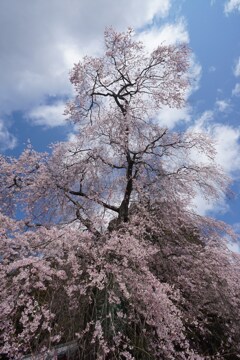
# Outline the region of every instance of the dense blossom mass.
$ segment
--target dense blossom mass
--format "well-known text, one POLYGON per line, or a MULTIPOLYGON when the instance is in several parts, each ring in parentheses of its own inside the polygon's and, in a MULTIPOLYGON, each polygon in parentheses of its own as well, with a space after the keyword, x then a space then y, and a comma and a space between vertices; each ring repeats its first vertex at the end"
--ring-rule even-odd
POLYGON ((161 360, 240 359, 239 335, 240 331, 240 257, 227 249, 225 241, 233 234, 226 224, 201 216, 194 211, 193 200, 197 195, 215 199, 228 191, 229 180, 214 161, 215 150, 211 141, 205 134, 189 132, 173 132, 159 126, 158 115, 162 106, 181 107, 184 103, 189 82, 188 75, 189 49, 184 45, 160 46, 151 53, 146 52, 142 43, 135 40, 133 30, 118 34, 111 28, 105 31, 105 52, 101 58, 86 57, 73 67, 70 79, 76 90, 76 98, 67 104, 66 115, 76 124, 77 132, 73 140, 53 145, 51 153, 36 153, 30 144, 19 158, 0 157, 1 172, 0 179, 0 252, 0 273, 1 283, 0 306, 0 352, 7 359, 23 359, 26 355, 47 359, 49 354, 56 359, 64 343, 70 358, 91 360, 132 359, 140 360, 157 359, 161 360))

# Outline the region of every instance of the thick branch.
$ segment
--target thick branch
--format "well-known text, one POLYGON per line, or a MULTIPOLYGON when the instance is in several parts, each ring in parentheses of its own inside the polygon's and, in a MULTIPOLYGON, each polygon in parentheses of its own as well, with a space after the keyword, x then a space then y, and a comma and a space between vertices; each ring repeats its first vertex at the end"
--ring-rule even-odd
POLYGON ((99 204, 100 205, 101 205, 107 209, 114 211, 118 213, 119 212, 119 208, 117 207, 106 203, 100 199, 94 199, 90 197, 86 194, 81 191, 77 191, 69 190, 63 189, 69 193, 69 194, 86 198, 89 200, 99 204))

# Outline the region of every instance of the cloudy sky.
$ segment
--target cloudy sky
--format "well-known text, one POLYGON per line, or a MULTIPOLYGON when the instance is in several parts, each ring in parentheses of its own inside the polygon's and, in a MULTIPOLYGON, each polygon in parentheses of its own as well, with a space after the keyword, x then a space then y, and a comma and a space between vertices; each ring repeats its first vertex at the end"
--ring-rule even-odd
POLYGON ((65 123, 63 114, 65 101, 73 96, 73 91, 68 79, 68 74, 74 62, 78 61, 84 54, 96 55, 101 53, 104 27, 111 25, 118 30, 124 30, 129 26, 134 28, 138 37, 150 48, 162 42, 168 43, 187 42, 192 50, 191 69, 192 85, 186 106, 179 110, 162 109, 159 118, 162 124, 172 128, 183 126, 206 131, 216 142, 218 162, 234 180, 235 198, 230 200, 223 199, 217 204, 209 204, 198 199, 199 212, 209 213, 234 225, 236 229, 240 229, 240 199, 239 195, 240 185, 240 30, 240 0, 114 0, 0 0, 0 151, 7 155, 18 155, 25 146, 29 138, 37 151, 46 150, 48 145, 54 141, 65 140, 71 136, 73 129, 65 123))

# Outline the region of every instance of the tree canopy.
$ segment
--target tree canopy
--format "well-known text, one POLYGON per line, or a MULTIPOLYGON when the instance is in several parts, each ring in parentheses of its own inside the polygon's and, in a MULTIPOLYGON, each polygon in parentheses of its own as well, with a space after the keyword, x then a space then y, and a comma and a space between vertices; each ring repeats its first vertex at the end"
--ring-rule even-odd
POLYGON ((162 106, 179 107, 184 105, 189 84, 188 72, 190 52, 186 45, 161 45, 151 53, 147 52, 142 43, 137 41, 132 30, 119 33, 110 28, 105 30, 105 51, 101 57, 85 57, 71 70, 70 79, 77 95, 66 107, 66 115, 76 124, 77 132, 73 140, 53 145, 51 153, 38 153, 29 145, 18 159, 1 156, 0 195, 1 206, 0 259, 0 273, 2 288, 0 299, 1 324, 0 345, 2 354, 11 359, 23 359, 26 354, 41 354, 45 359, 49 353, 57 354, 57 344, 75 343, 74 358, 87 360, 102 359, 238 359, 240 355, 239 335, 240 331, 240 269, 239 256, 227 250, 226 238, 234 235, 226 224, 198 214, 194 209, 193 200, 198 193, 207 198, 217 198, 228 191, 229 180, 215 162, 215 146, 206 134, 190 132, 174 132, 159 125, 159 111, 162 106), (21 211, 21 221, 15 215, 21 211))

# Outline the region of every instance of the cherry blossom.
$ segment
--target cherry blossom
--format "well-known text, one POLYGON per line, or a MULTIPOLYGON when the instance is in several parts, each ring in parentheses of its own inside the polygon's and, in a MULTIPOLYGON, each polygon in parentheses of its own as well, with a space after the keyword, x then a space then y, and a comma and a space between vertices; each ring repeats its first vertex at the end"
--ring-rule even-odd
POLYGON ((235 237, 229 225, 195 213, 192 202, 196 195, 216 199, 229 191, 230 180, 215 163, 215 148, 208 136, 201 133, 175 132, 158 125, 158 112, 163 106, 180 107, 184 105, 186 91, 189 85, 188 72, 189 49, 185 45, 169 46, 161 45, 150 54, 136 41, 132 29, 120 34, 109 27, 105 33, 105 51, 101 57, 95 58, 87 56, 74 66, 69 77, 76 91, 76 97, 66 105, 66 113, 78 128, 75 140, 53 144, 50 153, 37 153, 29 144, 19 158, 0 157, 1 170, 0 181, 0 273, 1 283, 0 306, 0 353, 10 359, 23 359, 27 355, 33 358, 40 356, 45 360, 49 354, 56 359, 63 345, 77 358, 90 360, 131 359, 191 360, 210 359, 238 359, 240 352, 239 338, 240 328, 239 314, 240 302, 240 257, 227 249, 226 238, 235 237))

